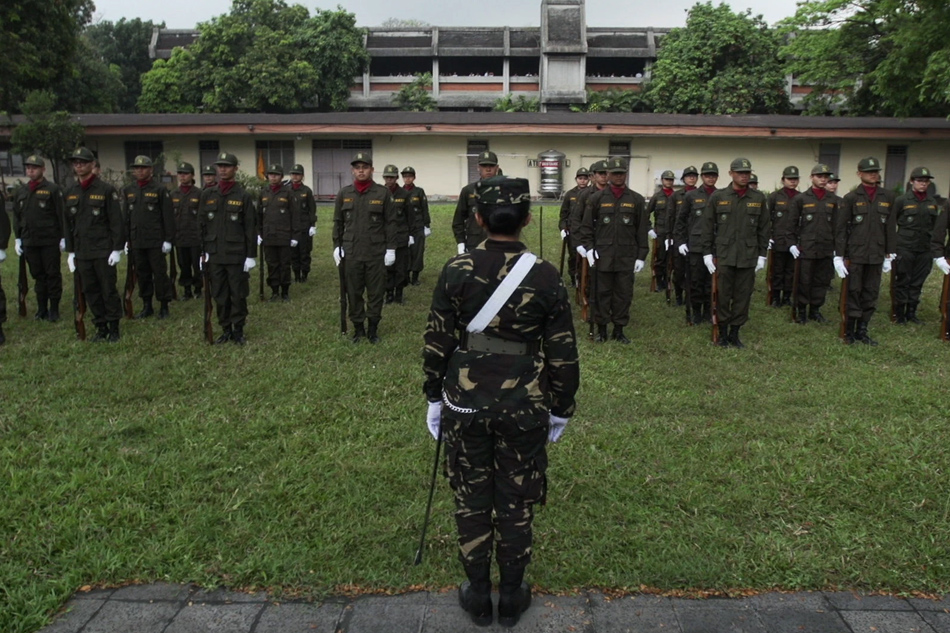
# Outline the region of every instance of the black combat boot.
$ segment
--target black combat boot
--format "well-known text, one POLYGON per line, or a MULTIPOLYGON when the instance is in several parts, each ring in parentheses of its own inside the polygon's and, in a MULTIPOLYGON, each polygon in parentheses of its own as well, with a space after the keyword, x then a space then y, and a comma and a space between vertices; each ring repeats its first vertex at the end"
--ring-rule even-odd
POLYGON ((354 322, 354 333, 352 337, 352 343, 358 343, 366 337, 366 333, 363 322, 358 323, 354 322))
POLYGON ((162 301, 158 315, 157 319, 163 320, 169 317, 169 301, 162 301))
POLYGON ((298 283, 301 281, 301 277, 300 272, 301 271, 295 270, 293 272, 295 282, 298 283))
POLYGON ((684 294, 682 288, 676 288, 675 291, 675 305, 680 306, 684 305, 684 294))
POLYGON ((289 302, 290 301, 289 294, 289 285, 283 285, 282 288, 281 296, 281 300, 285 302, 289 302))
POLYGON ((905 325, 907 322, 906 314, 907 304, 899 303, 895 305, 895 323, 899 325, 905 325))
POLYGON ((531 603, 531 592, 530 587, 524 580, 525 567, 518 567, 500 566, 500 575, 498 611, 498 623, 505 627, 514 627, 520 619, 522 613, 526 611, 531 603))
POLYGON ((871 338, 868 333, 868 329, 869 321, 858 321, 856 332, 854 337, 855 341, 863 343, 870 346, 877 346, 878 342, 871 338))
POLYGON ((194 298, 191 287, 185 286, 181 301, 185 301, 190 300, 194 298))
POLYGON ((222 333, 214 342, 215 345, 223 344, 231 341, 232 337, 232 330, 230 326, 224 328, 222 333))
MULTIPOLYGON (((414 286, 420 285, 419 276, 419 271, 412 271, 410 275, 410 284, 414 286)), ((573 281, 572 284, 573 286, 573 281)))
POLYGON ((702 307, 702 323, 712 323, 711 312, 710 310, 711 308, 709 303, 704 303, 702 307))
POLYGON ((629 344, 631 343, 630 339, 625 336, 623 331, 623 327, 615 324, 613 332, 612 338, 622 344, 629 344))
POLYGON ((820 306, 810 306, 808 318, 813 321, 820 323, 826 323, 827 319, 821 314, 820 310, 820 306))
POLYGON ((2 328, 2 324, 0 324, 0 345, 4 344, 6 339, 5 340, 5 335, 2 328))
POLYGON ((404 304, 404 296, 403 289, 404 288, 400 287, 395 290, 394 297, 394 302, 398 304, 404 304))
POLYGON ((379 320, 370 319, 368 322, 367 338, 371 344, 375 344, 380 342, 380 338, 377 333, 379 320))
POLYGON ((202 288, 199 284, 194 287, 194 295, 196 299, 198 299, 202 298, 202 288))
POLYGON ((37 299, 38 304, 37 311, 34 316, 34 320, 40 321, 41 320, 48 320, 49 313, 47 307, 47 300, 38 296, 37 299))
POLYGON ((608 337, 608 326, 605 324, 597 324, 597 333, 594 339, 594 342, 599 343, 603 343, 607 341, 608 337))
POLYGON ((717 345, 724 348, 729 346, 730 342, 728 330, 728 326, 724 325, 718 325, 718 329, 719 333, 717 345))
POLYGON ((781 292, 781 306, 791 306, 791 292, 781 292))
POLYGON ((917 317, 917 309, 920 302, 912 302, 907 304, 906 314, 905 315, 908 322, 920 325, 924 323, 922 320, 917 317))
POLYGON ((703 318, 703 305, 700 303, 692 303, 692 314, 691 321, 693 325, 698 325, 702 322, 703 318))
POLYGON ((782 304, 781 297, 781 292, 777 291, 773 291, 772 296, 771 307, 775 308, 779 308, 782 304))
POLYGON ((386 290, 385 295, 384 302, 385 304, 389 304, 393 303, 394 297, 394 290, 389 289, 391 290, 386 290))
POLYGON ((119 321, 111 321, 107 323, 107 331, 108 329, 107 338, 108 342, 112 343, 116 343, 120 340, 119 321))
POLYGON ((270 302, 276 302, 280 300, 280 296, 279 287, 273 286, 272 288, 271 286, 272 294, 269 299, 270 302))
POLYGON ((491 624, 493 615, 491 597, 490 562, 473 565, 466 565, 465 570, 468 579, 460 585, 458 594, 460 607, 469 614, 473 622, 479 626, 487 626, 491 624))
POLYGON ((49 310, 47 319, 48 318, 49 322, 57 322, 60 320, 59 305, 59 301, 51 301, 49 310))
POLYGON ((803 304, 796 304, 796 317, 795 322, 804 326, 807 322, 807 317, 806 306, 803 304))
POLYGON ((305 271, 301 271, 300 278, 299 282, 303 283, 307 282, 309 272, 305 271))
POLYGON ((741 349, 745 347, 739 338, 739 334, 740 326, 731 326, 729 330, 729 341, 730 345, 736 348, 741 349))
POLYGON ((843 341, 846 344, 853 344, 855 341, 854 335, 855 327, 856 320, 850 317, 847 317, 845 328, 845 333, 843 341))
POLYGON ((108 340, 109 332, 107 324, 104 323, 96 326, 97 330, 96 333, 91 340, 93 342, 104 342, 108 340))
POLYGON ((237 345, 242 346, 246 343, 246 339, 243 332, 243 326, 235 326, 233 332, 231 339, 233 343, 237 345))
POLYGON ((152 297, 143 298, 143 309, 133 318, 138 319, 142 319, 147 318, 153 315, 154 311, 152 303, 152 297))

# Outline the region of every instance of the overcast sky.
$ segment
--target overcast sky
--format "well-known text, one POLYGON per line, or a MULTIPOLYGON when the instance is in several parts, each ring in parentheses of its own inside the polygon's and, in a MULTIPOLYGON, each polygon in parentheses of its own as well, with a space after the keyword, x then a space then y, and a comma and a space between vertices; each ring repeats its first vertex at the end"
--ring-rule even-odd
MULTIPOLYGON (((288 0, 289 4, 302 4, 310 9, 335 9, 338 4, 355 13, 359 26, 376 26, 389 17, 423 20, 436 26, 540 26, 540 0, 474 0, 464 1, 426 0, 363 0, 347 2, 336 0, 307 0, 300 2, 288 0)), ((95 0, 96 8, 95 20, 112 20, 140 18, 158 23, 164 21, 168 28, 193 28, 197 23, 227 12, 231 5, 231 0, 162 0, 158 2, 131 2, 127 0, 95 0)), ((695 4, 695 0, 587 0, 587 22, 590 27, 622 26, 627 27, 675 27, 684 25, 687 9, 695 4)), ((773 23, 794 13, 797 0, 736 0, 728 3, 736 11, 751 8, 754 14, 762 14, 768 23, 773 23)))

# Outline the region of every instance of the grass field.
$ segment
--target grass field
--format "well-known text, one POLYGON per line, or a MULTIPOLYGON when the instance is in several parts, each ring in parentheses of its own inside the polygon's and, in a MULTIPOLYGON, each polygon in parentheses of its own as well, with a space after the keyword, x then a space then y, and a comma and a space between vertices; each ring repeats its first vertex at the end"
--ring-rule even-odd
MULTIPOLYGON (((79 343, 69 318, 55 325, 16 317, 16 255, 0 266, 8 298, 7 342, 0 356, 0 631, 35 631, 79 586, 156 580, 260 588, 316 597, 343 590, 403 590, 413 586, 443 587, 459 581, 450 491, 440 477, 424 565, 411 567, 425 504, 434 445, 426 430, 420 353, 430 291, 442 262, 455 251, 449 206, 435 207, 423 286, 408 288, 406 305, 385 306, 379 345, 354 345, 340 336, 338 292, 329 239, 330 211, 322 208, 310 283, 292 286, 290 304, 259 303, 254 270, 246 347, 204 345, 200 302, 174 303, 170 320, 122 323, 122 341, 117 345, 79 343)), ((759 273, 750 324, 743 329, 744 351, 710 347, 708 327, 686 328, 681 310, 667 307, 662 294, 648 294, 649 274, 637 278, 629 346, 590 343, 578 318, 582 381, 577 414, 560 443, 551 447, 549 504, 538 512, 532 582, 551 591, 582 587, 714 590, 849 588, 903 592, 950 592, 950 492, 947 420, 947 347, 937 339, 938 274, 929 278, 921 311, 926 326, 894 327, 880 311, 870 326, 881 347, 845 346, 837 341, 837 324, 791 325, 788 311, 764 307, 764 273, 759 273)), ((557 260, 556 207, 545 207, 543 255, 557 260)), ((526 242, 538 253, 538 221, 526 230, 526 242)), ((834 316, 838 292, 832 292, 825 313, 834 316)))

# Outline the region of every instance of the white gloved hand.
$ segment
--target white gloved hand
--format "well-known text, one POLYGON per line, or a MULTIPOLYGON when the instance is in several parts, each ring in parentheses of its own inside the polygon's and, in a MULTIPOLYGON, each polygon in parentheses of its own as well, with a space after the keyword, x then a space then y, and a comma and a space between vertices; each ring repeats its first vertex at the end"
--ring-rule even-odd
POLYGON ((655 239, 657 238, 657 234, 654 229, 650 229, 648 232, 648 237, 651 239, 655 239))
POLYGON ((203 271, 207 265, 209 257, 207 253, 201 253, 199 260, 199 269, 203 271))
POLYGON ((563 240, 567 238, 569 234, 566 229, 562 229, 560 232, 561 238, 563 240))
POLYGON ((635 275, 636 274, 642 271, 645 263, 644 260, 636 260, 635 263, 633 271, 635 275))
POLYGON ((773 248, 774 244, 774 239, 770 239, 769 241, 767 250, 771 250, 773 248))
POLYGON ((409 236, 408 243, 409 246, 411 246, 415 244, 415 240, 413 236, 409 236))
POLYGON ((293 248, 297 247, 299 242, 295 239, 291 239, 290 244, 291 247, 293 248))
POLYGON ((75 263, 75 253, 67 253, 67 263, 68 269, 70 273, 75 273, 76 268, 75 263))
POLYGON ((678 253, 679 252, 681 256, 686 257, 689 253, 689 249, 687 244, 681 244, 678 249, 678 253))
POLYGON ((64 238, 61 238, 61 239, 59 243, 59 248, 61 252, 64 252, 66 247, 66 243, 64 238))
POLYGON ((315 226, 311 226, 308 230, 308 236, 313 238, 316 234, 317 230, 315 226))
POLYGON ((430 227, 426 226, 423 232, 425 237, 426 237, 430 236, 432 232, 430 227))
POLYGON ((554 443, 559 440, 563 433, 570 418, 564 418, 549 414, 549 428, 548 441, 554 443))
POLYGON ((244 266, 244 272, 248 272, 252 269, 256 267, 256 262, 254 258, 249 257, 245 259, 244 266))
POLYGON ((22 245, 22 241, 20 238, 16 238, 15 241, 15 253, 16 253, 18 257, 23 255, 22 245))
POLYGON ((586 248, 582 245, 579 245, 576 249, 577 252, 581 257, 586 258, 587 256, 587 252, 586 248))
POLYGON ((333 251, 333 258, 336 266, 339 266, 341 261, 344 256, 344 252, 342 247, 336 247, 333 251))
POLYGON ((0 249, 0 263, 1 263, 6 260, 7 257, 6 250, 2 249, 0 249))
POLYGON ((162 252, 163 254, 167 254, 171 252, 172 248, 172 244, 171 243, 166 241, 167 242, 163 242, 162 247, 162 252))
POLYGON ((128 242, 126 242, 124 246, 124 251, 128 256, 130 247, 128 242))
POLYGON ((789 253, 793 254, 793 258, 797 259, 800 257, 801 253, 800 249, 795 245, 791 245, 789 248, 789 253))
POLYGON ((891 260, 889 259, 885 259, 882 266, 882 272, 885 273, 890 273, 892 268, 891 260))
POLYGON ((595 267, 595 261, 600 257, 595 249, 591 250, 587 251, 586 257, 591 268, 595 267))
POLYGON ((396 257, 394 249, 387 249, 384 256, 384 265, 388 267, 394 265, 396 257))
POLYGON ((666 239, 664 242, 665 248, 667 249, 671 248, 673 244, 673 240, 671 239, 666 239))
POLYGON ((715 273, 716 267, 713 261, 713 255, 710 254, 703 257, 703 263, 707 268, 710 274, 715 273))
POLYGON ((465 244, 463 243, 458 243, 457 246, 457 254, 460 255, 465 253, 465 244))
POLYGON ((934 258, 934 264, 946 275, 950 274, 950 264, 945 257, 934 258))
POLYGON ((122 253, 120 250, 112 251, 108 258, 107 262, 109 266, 116 266, 120 262, 122 253))
POLYGON ((844 263, 843 257, 834 257, 833 262, 835 270, 839 278, 843 279, 849 274, 847 269, 844 263))
POLYGON ((762 256, 758 257, 754 273, 764 269, 766 265, 766 257, 760 257, 762 256))
POLYGON ((433 438, 437 440, 439 439, 440 426, 441 422, 441 415, 443 403, 439 401, 428 403, 427 419, 426 421, 428 429, 433 438))
POLYGON ((257 238, 257 244, 258 246, 262 245, 263 240, 261 235, 258 235, 257 238))

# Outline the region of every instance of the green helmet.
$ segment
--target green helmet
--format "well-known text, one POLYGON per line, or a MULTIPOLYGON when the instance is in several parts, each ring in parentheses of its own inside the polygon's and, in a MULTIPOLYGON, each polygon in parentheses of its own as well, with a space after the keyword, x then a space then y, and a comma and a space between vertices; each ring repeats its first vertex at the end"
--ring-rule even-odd
POLYGON ((933 179, 934 177, 932 173, 928 168, 924 167, 918 167, 911 171, 910 179, 933 179))
POLYGON ((478 165, 497 165, 498 163, 497 155, 493 152, 487 150, 479 154, 478 165))
POLYGON ((389 177, 398 178, 399 174, 398 167, 393 164, 389 164, 384 167, 383 172, 383 177, 389 177))
POLYGON ((177 173, 187 173, 194 174, 195 170, 193 165, 187 162, 180 162, 177 166, 177 173))
POLYGON ((28 157, 24 162, 24 165, 28 166, 45 167, 45 162, 42 158, 37 155, 33 154, 28 157))
POLYGON ((705 162, 702 166, 700 174, 712 174, 719 175, 719 169, 716 163, 712 162, 705 162))
POLYGON ((785 178, 797 179, 800 178, 799 170, 797 166, 787 166, 783 171, 782 177, 785 178))
POLYGON ((289 174, 305 175, 305 170, 301 164, 296 164, 290 169, 289 174))
POLYGON ((373 164, 372 156, 371 152, 361 151, 356 153, 351 161, 351 165, 355 165, 358 163, 364 163, 370 166, 374 165, 373 164))
POLYGON ((87 148, 83 147, 79 147, 73 151, 70 157, 70 160, 77 160, 87 162, 92 162, 95 160, 95 156, 93 155, 92 151, 87 148))
POLYGON ((202 170, 202 175, 204 175, 217 176, 216 171, 213 165, 206 165, 202 170))
POLYGON ((133 162, 130 166, 130 168, 143 167, 153 167, 153 162, 148 156, 140 155, 136 156, 133 162))
POLYGON ((214 165, 236 166, 238 165, 238 161, 237 157, 233 154, 229 153, 220 153, 214 165))
POLYGON ((669 179, 671 180, 675 180, 675 174, 672 170, 667 170, 661 173, 661 180, 669 179))
POLYGON ((272 164, 267 168, 266 174, 277 174, 283 177, 284 173, 283 167, 279 164, 272 164))
MULTIPOLYGON (((751 174, 752 168, 751 162, 748 159, 739 157, 733 160, 730 165, 730 171, 737 172, 750 172, 751 174)), ((796 171, 797 174, 797 168, 796 171)))
MULTIPOLYGON (((699 172, 695 166, 688 166, 683 170, 682 177, 685 177, 689 175, 693 175, 698 176, 699 172)), ((718 173, 718 168, 716 168, 716 173, 718 173)))
POLYGON ((858 164, 858 172, 870 172, 881 171, 881 165, 879 160, 874 157, 866 157, 868 158, 861 159, 858 164))
POLYGON ((412 166, 407 166, 401 170, 401 174, 405 175, 407 174, 415 176, 417 174, 412 166))
POLYGON ((811 176, 818 175, 830 175, 833 173, 829 166, 825 164, 816 164, 811 171, 811 176))
POLYGON ((608 173, 626 173, 628 169, 626 161, 621 158, 612 158, 608 163, 608 173))

